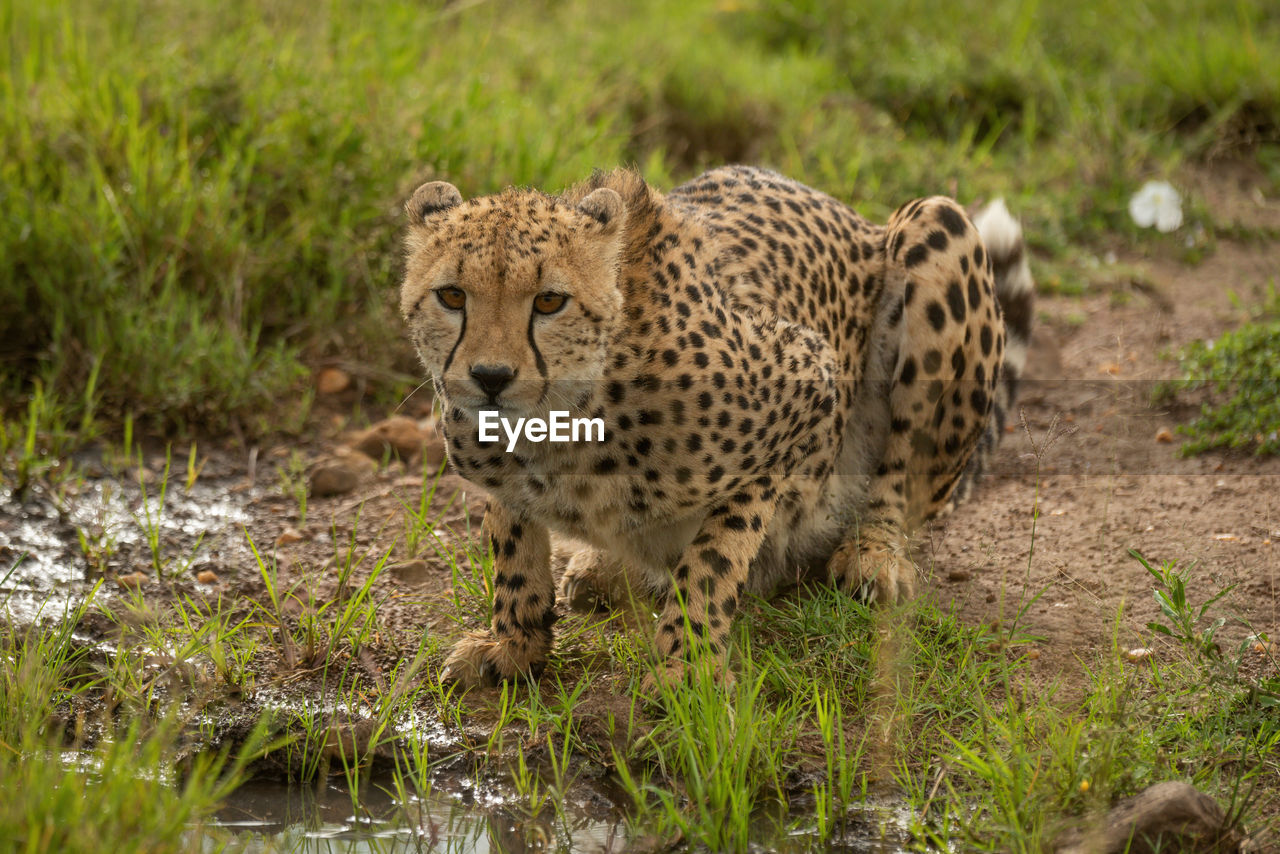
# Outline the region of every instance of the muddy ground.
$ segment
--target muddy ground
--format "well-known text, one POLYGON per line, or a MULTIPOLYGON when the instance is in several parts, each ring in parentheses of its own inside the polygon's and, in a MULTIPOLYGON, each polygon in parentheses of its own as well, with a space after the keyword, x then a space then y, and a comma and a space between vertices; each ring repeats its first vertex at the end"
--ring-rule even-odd
MULTIPOLYGON (((1171 239, 1142 256, 1121 245, 1097 251, 1095 277, 1103 284, 1083 296, 1040 296, 1034 344, 1019 406, 1025 419, 1005 436, 995 464, 969 501, 921 535, 920 556, 930 577, 924 593, 957 610, 965 622, 1008 620, 1031 598, 1019 626, 1039 638, 1034 673, 1069 688, 1085 679, 1082 667, 1116 644, 1172 655, 1144 626, 1159 616, 1150 577, 1129 551, 1192 566, 1191 599, 1202 600, 1233 584, 1220 612, 1249 622, 1227 626, 1224 642, 1237 643, 1253 632, 1280 636, 1280 461, 1231 452, 1179 457, 1182 436, 1169 432, 1193 416, 1200 397, 1186 394, 1173 403, 1152 404, 1152 382, 1177 376, 1177 364, 1167 355, 1193 340, 1213 338, 1239 324, 1280 272, 1280 202, 1263 199, 1249 171, 1228 166, 1195 178, 1216 220, 1257 238, 1219 239, 1200 264, 1183 263, 1184 248, 1171 239)), ((337 391, 350 376, 324 371, 311 436, 253 448, 199 446, 205 464, 192 490, 185 489, 184 459, 177 452, 160 529, 165 569, 155 571, 134 466, 100 449, 78 459, 85 478, 0 505, 0 556, 6 569, 27 554, 4 586, 11 611, 33 617, 42 601, 47 615, 103 577, 103 602, 125 602, 136 594, 153 605, 179 594, 232 603, 265 602, 270 596, 246 537, 278 568, 286 616, 299 617, 340 595, 338 565, 349 551, 362 561, 344 591, 360 583, 388 550, 387 568, 371 588, 379 604, 375 637, 352 664, 372 690, 384 686, 397 665, 413 655, 424 632, 448 637, 462 631, 446 552, 465 557, 467 530, 478 530, 484 493, 447 472, 439 481, 430 520, 439 538, 423 537, 414 551, 405 536, 439 450, 426 429, 430 398, 414 395, 395 414, 401 418, 365 446, 381 459, 376 463, 355 454, 354 412, 368 412, 357 367, 347 366, 357 381, 337 391), (333 461, 341 470, 332 495, 308 498, 305 523, 299 519, 302 480, 333 461), (389 450, 403 441, 405 462, 389 450)), ((296 648, 263 650, 255 697, 297 697, 317 694, 320 666, 296 648)), ((626 719, 625 678, 621 673, 594 682, 580 700, 585 735, 611 711, 626 719)), ((143 477, 153 498, 160 484, 164 453, 150 454, 143 477)), ((461 747, 485 733, 482 712, 469 733, 450 732, 441 739, 461 747)), ((104 620, 89 620, 84 630, 106 637, 119 630, 104 620)), ((557 548, 557 572, 575 546, 565 541, 557 548)), ((424 678, 435 678, 439 652, 428 659, 424 678)))

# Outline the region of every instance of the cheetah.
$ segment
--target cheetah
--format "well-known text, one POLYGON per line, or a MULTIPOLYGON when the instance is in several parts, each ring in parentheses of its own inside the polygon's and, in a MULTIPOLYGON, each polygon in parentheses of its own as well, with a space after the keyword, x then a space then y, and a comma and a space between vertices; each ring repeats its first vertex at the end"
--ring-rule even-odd
POLYGON ((516 188, 468 201, 448 182, 426 182, 409 199, 401 311, 441 407, 448 457, 457 472, 490 492, 481 534, 495 562, 491 626, 462 637, 446 659, 441 679, 467 687, 541 672, 551 647, 558 598, 572 605, 641 590, 657 601, 656 647, 661 662, 646 683, 680 679, 698 661, 726 676, 727 635, 743 594, 764 595, 809 576, 887 604, 913 596, 918 575, 909 548, 911 534, 965 493, 1004 429, 1029 340, 1033 287, 1020 227, 1001 203, 992 203, 974 222, 948 197, 919 198, 896 210, 884 227, 873 224, 836 199, 769 170, 734 165, 718 168, 664 194, 631 170, 600 172, 558 196, 516 188), (578 444, 481 438, 478 414, 491 409, 510 419, 542 417, 555 410, 604 421, 603 441, 578 444), (551 568, 551 530, 590 545, 573 557, 557 588, 551 568))

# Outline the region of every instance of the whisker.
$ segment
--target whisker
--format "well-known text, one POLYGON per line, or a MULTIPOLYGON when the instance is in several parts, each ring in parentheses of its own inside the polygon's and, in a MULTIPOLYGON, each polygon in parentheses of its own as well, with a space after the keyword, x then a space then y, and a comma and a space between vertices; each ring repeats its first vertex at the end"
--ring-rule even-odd
POLYGON ((429 377, 421 383, 405 396, 399 404, 395 408, 391 414, 393 415, 397 414, 400 410, 408 401, 415 394, 432 381, 432 377, 429 377))

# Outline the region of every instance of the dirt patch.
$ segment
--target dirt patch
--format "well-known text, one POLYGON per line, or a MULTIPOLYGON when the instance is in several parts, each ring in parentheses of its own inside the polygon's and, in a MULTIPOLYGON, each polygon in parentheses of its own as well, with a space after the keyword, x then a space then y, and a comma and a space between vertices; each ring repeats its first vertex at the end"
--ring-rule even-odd
POLYGON ((1143 647, 1152 641, 1145 624, 1160 617, 1151 577, 1130 552, 1137 551, 1155 565, 1168 560, 1193 569, 1189 595, 1203 602, 1230 584, 1236 587, 1222 602, 1223 612, 1248 620, 1251 630, 1238 625, 1225 636, 1236 643, 1252 631, 1275 635, 1280 627, 1280 461, 1230 453, 1181 458, 1173 428, 1194 413, 1194 407, 1152 403, 1154 383, 1176 376, 1177 364, 1166 355, 1194 339, 1210 339, 1239 324, 1245 314, 1231 302, 1232 291, 1249 306, 1273 279, 1280 256, 1274 245, 1222 243, 1212 258, 1192 269, 1163 258, 1121 258, 1121 263, 1144 263, 1158 290, 1155 295, 1134 294, 1118 307, 1113 294, 1040 300, 1041 321, 1018 404, 1026 423, 1014 425, 1002 444, 992 471, 970 502, 933 527, 923 548, 934 568, 934 593, 944 602, 953 601, 968 620, 1012 619, 1021 603, 1034 599, 1019 624, 1045 639, 1036 667, 1047 674, 1081 676, 1075 660, 1111 647, 1118 627, 1120 644, 1143 647))

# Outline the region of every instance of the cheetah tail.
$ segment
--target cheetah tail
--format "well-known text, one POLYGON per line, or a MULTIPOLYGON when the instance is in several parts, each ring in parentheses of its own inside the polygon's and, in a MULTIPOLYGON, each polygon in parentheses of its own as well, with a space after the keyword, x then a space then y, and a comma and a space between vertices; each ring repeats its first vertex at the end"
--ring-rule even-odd
POLYGON ((1002 199, 997 199, 980 211, 974 220, 993 267, 997 297, 1006 326, 1006 345, 1000 380, 993 396, 992 416, 947 505, 948 511, 971 493, 977 475, 986 469, 1014 410, 1018 383, 1025 369, 1033 312, 1034 284, 1026 257, 1026 248, 1020 224, 1011 215, 1002 199))
POLYGON ((1034 284, 1028 263, 1026 248, 1021 225, 1010 213, 1003 199, 995 199, 976 215, 974 222, 986 247, 993 266, 996 290, 1006 327, 1006 348, 1002 370, 1002 388, 997 391, 997 403, 1004 412, 996 413, 999 420, 1010 413, 1015 400, 1017 383, 1024 371, 1030 342, 1033 313, 1034 284))

